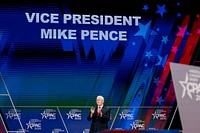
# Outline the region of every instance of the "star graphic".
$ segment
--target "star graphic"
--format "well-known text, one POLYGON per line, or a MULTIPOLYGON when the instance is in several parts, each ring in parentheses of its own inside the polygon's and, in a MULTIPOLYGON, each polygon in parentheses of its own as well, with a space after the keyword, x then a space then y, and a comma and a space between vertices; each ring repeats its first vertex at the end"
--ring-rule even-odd
POLYGON ((200 34, 200 29, 198 27, 197 34, 200 34))
POLYGON ((146 63, 143 65, 146 67, 148 67, 148 64, 146 63))
POLYGON ((156 12, 157 14, 158 12, 161 16, 162 18, 165 12, 166 14, 167 10, 165 10, 165 4, 162 6, 157 5, 158 9, 156 12))
POLYGON ((70 112, 65 114, 68 116, 68 120, 69 118, 73 119, 72 114, 72 113, 73 112, 69 111, 70 112))
POLYGON ((33 125, 30 120, 29 123, 26 123, 27 127, 27 129, 30 129, 28 128, 33 129, 33 125))
POLYGON ((174 52, 175 55, 178 49, 177 46, 173 46, 171 51, 174 52))
POLYGON ((13 115, 9 110, 7 114, 6 112, 6 117, 7 115, 6 119, 14 117, 13 116, 13 115))
POLYGON ((178 7, 180 4, 180 2, 178 2, 177 5, 178 7))
MULTIPOLYGON (((187 88, 186 87, 189 79, 188 74, 187 72, 186 74, 185 81, 179 81, 179 82, 183 88, 182 98, 184 98, 185 94, 186 94, 187 88)), ((187 93, 190 98, 191 99, 192 99, 192 95, 191 92, 188 91, 187 93)))
POLYGON ((146 54, 145 57, 148 57, 149 60, 151 56, 153 56, 151 53, 151 51, 147 52, 146 50, 146 54))
POLYGON ((132 45, 135 45, 135 42, 132 42, 132 45))
POLYGON ((47 113, 46 112, 45 110, 42 114, 41 112, 42 118, 43 120, 43 118, 47 119, 48 117, 47 113))
POLYGON ((168 56, 169 55, 165 55, 164 58, 159 55, 157 55, 158 59, 159 60, 157 64, 154 65, 157 66, 162 65, 162 67, 164 67, 166 63, 168 56))
POLYGON ((168 40, 168 36, 162 36, 162 42, 164 42, 166 44, 168 40))
POLYGON ((143 10, 147 11, 149 9, 148 5, 144 5, 143 8, 143 10))
POLYGON ((152 115, 154 120, 155 119, 158 119, 159 117, 159 116, 156 111, 155 109, 155 111, 152 115))
POLYGON ((159 60, 160 61, 156 64, 154 65, 156 66, 161 65, 161 64, 163 57, 162 57, 159 55, 157 55, 159 60))
POLYGON ((164 101, 162 97, 162 96, 158 97, 157 96, 157 100, 156 103, 157 101, 160 106, 164 101))
POLYGON ((187 26, 183 27, 184 28, 180 27, 179 28, 178 26, 179 30, 176 36, 182 36, 183 37, 185 33, 186 29, 187 31, 187 26))
POLYGON ((122 113, 118 114, 120 115, 120 119, 123 119, 121 118, 125 119, 126 118, 126 114, 124 114, 123 110, 122 113))
POLYGON ((181 17, 181 13, 177 13, 177 17, 181 18, 179 17, 181 17))
POLYGON ((190 32, 188 31, 187 30, 185 34, 187 35, 190 35, 190 32))
POLYGON ((145 38, 146 43, 149 37, 149 35, 156 35, 158 34, 154 31, 150 29, 151 23, 151 21, 150 21, 145 25, 144 25, 140 23, 138 23, 139 29, 140 30, 136 33, 135 34, 134 36, 143 36, 144 40, 145 38))
POLYGON ((158 78, 154 78, 154 82, 152 82, 158 84, 159 80, 159 76, 158 78))
POLYGON ((130 124, 132 128, 130 129, 137 129, 137 123, 136 125, 134 121, 132 124, 130 124))

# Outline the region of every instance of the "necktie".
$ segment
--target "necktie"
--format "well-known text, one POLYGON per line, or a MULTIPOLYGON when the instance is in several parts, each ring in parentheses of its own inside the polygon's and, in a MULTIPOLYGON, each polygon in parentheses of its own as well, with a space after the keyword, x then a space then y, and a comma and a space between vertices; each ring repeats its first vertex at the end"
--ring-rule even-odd
POLYGON ((100 116, 101 109, 100 105, 98 108, 97 115, 100 116))

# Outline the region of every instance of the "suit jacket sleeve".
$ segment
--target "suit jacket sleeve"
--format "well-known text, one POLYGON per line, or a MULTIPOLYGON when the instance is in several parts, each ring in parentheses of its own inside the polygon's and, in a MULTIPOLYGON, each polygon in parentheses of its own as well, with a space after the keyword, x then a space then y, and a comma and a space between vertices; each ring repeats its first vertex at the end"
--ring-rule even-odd
POLYGON ((93 119, 92 118, 90 115, 90 112, 88 116, 87 117, 88 122, 89 121, 93 119))
POLYGON ((103 107, 102 114, 102 119, 106 120, 104 121, 109 121, 110 119, 110 112, 111 112, 110 108, 105 107, 104 109, 103 107))

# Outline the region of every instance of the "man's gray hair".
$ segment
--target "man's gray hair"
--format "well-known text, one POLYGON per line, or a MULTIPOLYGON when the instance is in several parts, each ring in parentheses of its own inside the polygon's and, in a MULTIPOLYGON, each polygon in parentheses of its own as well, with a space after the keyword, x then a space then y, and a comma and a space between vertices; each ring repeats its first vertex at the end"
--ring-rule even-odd
POLYGON ((104 97, 100 95, 96 97, 99 98, 103 100, 104 102, 104 97))

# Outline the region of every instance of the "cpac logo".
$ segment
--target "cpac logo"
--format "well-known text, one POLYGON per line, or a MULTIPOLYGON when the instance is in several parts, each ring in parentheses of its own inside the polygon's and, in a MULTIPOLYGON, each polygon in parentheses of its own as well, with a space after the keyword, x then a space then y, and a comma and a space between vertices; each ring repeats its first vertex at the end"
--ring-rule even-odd
MULTIPOLYGON (((200 93, 200 82, 199 84, 194 82, 188 82, 189 79, 188 74, 187 72, 186 74, 185 81, 179 81, 179 82, 183 88, 182 98, 184 98, 186 94, 191 98, 189 99, 193 99, 192 94, 196 93, 196 94, 200 93)), ((200 101, 198 100, 200 100, 199 97, 198 99, 199 95, 196 100, 200 101)))
POLYGON ((133 119, 133 114, 125 113, 122 111, 123 112, 118 115, 120 115, 120 119, 127 119, 125 118, 129 119, 133 119))
POLYGON ((162 113, 160 110, 160 113, 157 113, 156 111, 151 115, 153 115, 153 119, 159 119, 160 117, 160 120, 165 120, 166 118, 166 113, 162 113))
POLYGON ((45 109, 43 113, 41 113, 42 117, 43 120, 45 118, 46 119, 50 118, 48 119, 56 119, 56 113, 54 113, 46 112, 45 109))
POLYGON ((81 119, 81 113, 75 113, 77 112, 68 111, 70 112, 65 114, 69 117, 66 118, 71 119, 81 119))
POLYGON ((132 129, 144 129, 145 127, 145 125, 141 123, 136 123, 134 121, 132 125, 131 123, 132 129))
POLYGON ((19 118, 20 120, 20 113, 16 113, 9 111, 7 112, 9 113, 5 113, 6 115, 6 119, 14 119, 12 118, 17 119, 19 118))
POLYGON ((27 129, 41 129, 41 123, 37 123, 35 122, 29 121, 29 123, 26 123, 27 127, 27 129))

